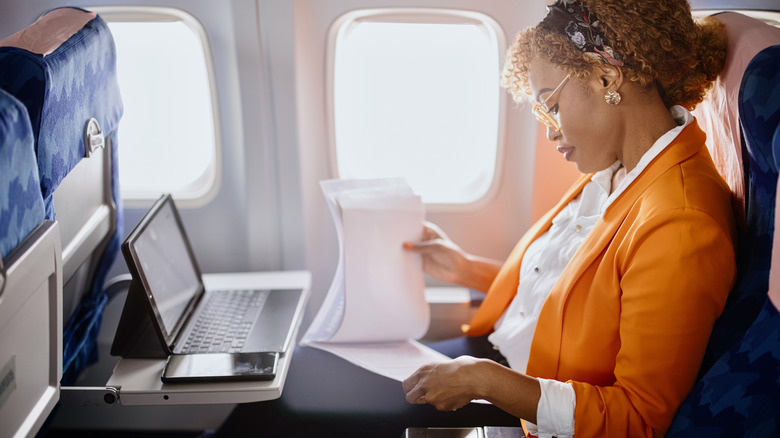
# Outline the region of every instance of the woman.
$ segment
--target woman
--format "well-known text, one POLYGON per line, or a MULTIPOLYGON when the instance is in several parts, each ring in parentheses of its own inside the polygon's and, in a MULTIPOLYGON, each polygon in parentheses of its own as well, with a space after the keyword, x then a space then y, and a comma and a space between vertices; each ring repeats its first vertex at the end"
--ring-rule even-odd
POLYGON ((436 277, 488 292, 466 335, 485 337, 508 361, 511 369, 494 361, 463 356, 449 362, 425 365, 402 383, 409 403, 428 403, 441 410, 455 410, 475 399, 483 399, 524 420, 529 431, 545 436, 661 436, 669 426, 677 408, 694 384, 713 323, 722 310, 735 277, 734 244, 735 229, 727 187, 717 172, 704 144, 705 136, 688 110, 700 102, 725 60, 725 41, 715 18, 695 23, 686 0, 637 1, 611 0, 557 0, 539 25, 519 33, 507 55, 503 82, 516 100, 532 97, 534 115, 547 126, 547 138, 558 143, 557 150, 584 173, 554 209, 531 228, 502 265, 467 254, 432 225, 426 226, 424 241, 404 246, 423 255, 426 271, 436 277))

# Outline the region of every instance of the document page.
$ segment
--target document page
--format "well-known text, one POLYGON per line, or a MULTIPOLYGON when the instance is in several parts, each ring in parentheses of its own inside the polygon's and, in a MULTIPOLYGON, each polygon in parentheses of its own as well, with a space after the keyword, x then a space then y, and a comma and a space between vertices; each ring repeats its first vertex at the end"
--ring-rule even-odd
POLYGON ((447 358, 443 355, 415 341, 424 335, 430 322, 430 310, 426 299, 421 257, 402 248, 403 242, 421 240, 424 215, 422 201, 401 178, 363 180, 331 180, 320 183, 332 215, 339 243, 339 259, 331 286, 321 307, 302 340, 302 344, 324 349, 367 369, 397 380, 402 380, 423 364, 447 358))
POLYGON ((312 346, 328 351, 363 368, 373 372, 398 381, 403 381, 422 365, 433 362, 449 361, 448 357, 414 340, 407 340, 384 343, 322 343, 312 344, 312 346))

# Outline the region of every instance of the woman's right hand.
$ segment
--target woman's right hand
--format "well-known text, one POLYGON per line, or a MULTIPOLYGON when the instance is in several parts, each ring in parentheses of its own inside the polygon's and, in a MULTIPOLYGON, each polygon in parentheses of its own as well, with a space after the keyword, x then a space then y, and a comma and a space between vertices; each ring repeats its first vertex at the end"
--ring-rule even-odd
POLYGON ((458 284, 473 289, 486 292, 501 266, 501 262, 489 259, 474 256, 465 252, 446 235, 439 227, 432 223, 426 221, 423 228, 423 236, 421 242, 404 242, 404 248, 422 256, 424 271, 435 278, 446 282, 458 284))

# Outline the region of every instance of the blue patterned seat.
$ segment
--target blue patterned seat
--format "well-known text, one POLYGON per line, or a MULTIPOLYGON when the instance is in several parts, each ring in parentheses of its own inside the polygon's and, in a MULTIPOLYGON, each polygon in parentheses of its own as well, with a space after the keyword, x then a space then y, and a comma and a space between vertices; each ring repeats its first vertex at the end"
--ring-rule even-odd
MULTIPOLYGON (((745 147, 742 155, 748 157, 745 167, 747 202, 747 231, 760 230, 764 232, 745 236, 745 241, 741 242, 740 267, 747 259, 753 271, 738 276, 736 287, 719 322, 720 331, 712 332, 709 358, 714 358, 712 365, 704 364, 706 372, 679 409, 667 436, 705 436, 710 437, 731 436, 780 437, 780 316, 773 302, 768 300, 770 261, 772 271, 780 271, 780 260, 772 260, 773 245, 780 246, 780 236, 774 237, 780 139, 780 44, 763 50, 750 61, 743 77, 740 89, 739 109, 745 147)), ((773 282, 771 288, 780 289, 780 282, 773 282)))
MULTIPOLYGON (((0 47, 0 86, 25 104, 28 110, 34 134, 47 219, 56 219, 53 202, 53 194, 65 177, 85 156, 85 145, 83 141, 84 123, 90 118, 97 118, 104 132, 113 132, 118 125, 123 109, 116 79, 114 43, 106 23, 96 16, 53 51, 47 54, 40 54, 18 47, 0 47)), ((58 22, 38 20, 32 26, 56 26, 58 22)))
MULTIPOLYGON (((775 186, 778 176, 778 169, 774 162, 770 148, 771 137, 756 137, 747 130, 746 123, 752 123, 753 127, 764 122, 752 120, 750 103, 763 101, 761 94, 767 89, 755 89, 756 77, 746 81, 748 65, 761 50, 780 43, 780 30, 757 20, 735 13, 727 13, 719 16, 726 25, 726 30, 729 41, 729 51, 723 76, 727 77, 719 91, 728 97, 708 111, 716 115, 715 132, 722 125, 732 124, 728 147, 733 148, 741 158, 741 163, 728 163, 732 167, 743 167, 720 172, 727 174, 731 171, 739 175, 739 186, 732 189, 736 192, 742 192, 744 210, 738 210, 737 215, 744 223, 740 230, 737 252, 737 279, 722 315, 715 323, 701 369, 700 377, 742 336, 760 311, 766 298, 774 225, 775 186)), ((710 137, 711 131, 707 130, 708 142, 719 139, 710 137)))
MULTIPOLYGON (((16 38, 21 44, 0 47, 0 87, 12 94, 26 106, 32 127, 39 169, 40 185, 47 219, 58 221, 62 232, 63 275, 65 283, 63 294, 63 312, 67 322, 64 332, 63 384, 71 384, 86 366, 96 360, 96 339, 107 297, 103 292, 105 277, 121 245, 122 209, 115 158, 117 154, 116 130, 123 111, 116 74, 115 48, 113 39, 105 22, 93 13, 74 8, 61 8, 49 12, 21 32, 33 37, 16 38), (94 150, 85 138, 85 124, 94 117, 105 140, 105 148, 94 150), (64 35, 63 40, 48 41, 50 48, 40 49, 25 45, 39 35, 44 37, 64 35)), ((13 36, 3 41, 14 40, 13 36)))
POLYGON ((36 160, 33 147, 33 135, 26 109, 17 99, 0 89, 0 256, 6 256, 21 243, 27 235, 44 220, 44 208, 39 183, 36 160))

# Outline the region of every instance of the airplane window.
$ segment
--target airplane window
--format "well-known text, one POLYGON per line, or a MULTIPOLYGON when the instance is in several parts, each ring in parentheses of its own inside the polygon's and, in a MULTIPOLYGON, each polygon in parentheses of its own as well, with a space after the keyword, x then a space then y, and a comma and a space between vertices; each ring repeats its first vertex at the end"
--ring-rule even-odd
POLYGON ((181 16, 137 13, 125 14, 100 11, 112 32, 117 49, 117 73, 124 106, 124 114, 119 131, 120 157, 120 187, 126 205, 133 206, 134 201, 145 201, 158 198, 161 193, 170 192, 179 199, 193 203, 206 202, 209 195, 215 193, 218 173, 218 144, 215 132, 216 116, 208 53, 204 32, 196 32, 198 24, 191 16, 186 22, 181 16))
POLYGON ((467 16, 427 10, 423 15, 410 12, 403 14, 367 13, 342 19, 331 32, 331 123, 335 172, 342 178, 367 178, 403 176, 427 204, 471 204, 485 198, 495 186, 501 146, 503 94, 499 86, 501 53, 504 49, 500 28, 486 16, 471 14, 467 16))

